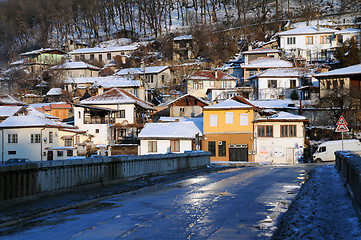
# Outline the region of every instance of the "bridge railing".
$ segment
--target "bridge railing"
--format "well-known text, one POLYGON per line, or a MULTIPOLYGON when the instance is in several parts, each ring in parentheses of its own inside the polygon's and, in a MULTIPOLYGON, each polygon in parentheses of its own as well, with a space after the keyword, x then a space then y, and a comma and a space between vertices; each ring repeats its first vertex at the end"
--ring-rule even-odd
POLYGON ((149 176, 165 174, 190 169, 202 168, 210 164, 210 153, 198 151, 178 154, 162 154, 135 156, 128 156, 124 155, 104 157, 100 156, 95 158, 51 161, 43 162, 35 162, 27 164, 20 164, 0 165, 0 201, 27 197, 37 195, 45 195, 68 190, 75 187, 84 186, 95 184, 108 184, 114 182, 127 181, 149 176))
POLYGON ((346 182, 350 187, 354 195, 356 200, 361 207, 361 155, 360 157, 361 152, 349 151, 337 151, 335 152, 336 160, 336 167, 339 172, 343 177, 346 182))

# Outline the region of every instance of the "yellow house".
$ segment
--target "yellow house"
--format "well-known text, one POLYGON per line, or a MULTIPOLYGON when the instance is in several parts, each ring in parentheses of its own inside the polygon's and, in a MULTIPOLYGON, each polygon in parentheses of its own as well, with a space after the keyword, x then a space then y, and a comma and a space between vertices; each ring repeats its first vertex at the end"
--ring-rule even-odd
POLYGON ((254 131, 253 122, 255 113, 252 106, 248 105, 229 99, 211 106, 204 107, 203 114, 203 129, 204 133, 203 150, 211 152, 211 161, 239 161, 254 162, 254 131))

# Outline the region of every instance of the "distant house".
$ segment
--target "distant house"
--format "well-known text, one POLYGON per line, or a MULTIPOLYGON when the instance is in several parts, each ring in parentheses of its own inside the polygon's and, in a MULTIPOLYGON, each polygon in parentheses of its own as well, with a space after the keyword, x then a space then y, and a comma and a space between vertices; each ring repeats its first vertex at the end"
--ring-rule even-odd
POLYGON ((78 49, 82 48, 86 48, 89 47, 89 44, 85 42, 82 42, 78 40, 68 39, 70 38, 66 39, 62 46, 62 50, 66 52, 69 52, 78 49))
POLYGON ((256 149, 255 162, 264 162, 266 161, 274 163, 284 163, 288 164, 293 163, 298 163, 300 158, 303 157, 305 137, 305 127, 304 125, 307 121, 306 117, 300 116, 285 112, 274 112, 274 113, 258 117, 254 120, 255 128, 255 143, 256 149))
POLYGON ((330 71, 317 74, 314 76, 320 81, 320 98, 327 96, 331 93, 339 91, 346 91, 352 96, 359 96, 361 91, 361 64, 357 64, 359 65, 355 65, 348 67, 342 68, 330 71))
POLYGON ((333 29, 314 26, 305 26, 278 33, 278 35, 280 38, 280 47, 284 53, 285 57, 292 58, 304 59, 310 62, 321 61, 325 61, 332 60, 334 51, 344 42, 348 39, 355 38, 356 42, 358 41, 359 37, 360 29, 351 29, 337 30, 333 29))
POLYGON ((77 155, 73 148, 66 152, 64 156, 64 152, 56 152, 56 155, 46 149, 50 148, 64 146, 66 146, 66 141, 63 141, 60 137, 62 129, 67 128, 75 128, 72 126, 68 125, 43 117, 45 116, 32 115, 30 112, 28 115, 16 116, 12 116, 0 123, 1 138, 0 139, 2 148, 1 163, 11 158, 28 158, 32 161, 41 161, 61 159, 64 157, 70 157, 77 155))
POLYGON ((153 66, 149 67, 144 67, 144 69, 140 68, 130 68, 122 69, 118 71, 113 75, 115 75, 130 79, 138 80, 142 81, 142 83, 146 89, 161 89, 166 86, 167 86, 171 83, 172 75, 169 66, 153 66))
POLYGON ((258 74, 252 76, 248 78, 249 85, 254 88, 255 95, 255 99, 263 100, 270 99, 279 99, 290 98, 291 93, 295 90, 300 97, 300 92, 298 89, 305 83, 312 85, 312 76, 309 76, 311 69, 301 68, 271 68, 273 69, 268 69, 258 74))
POLYGON ((237 161, 254 162, 254 152, 255 154, 253 122, 255 117, 254 107, 246 104, 235 101, 231 99, 229 99, 214 105, 204 107, 203 116, 204 121, 203 124, 203 150, 211 152, 211 161, 237 161))
POLYGON ((135 45, 129 45, 127 46, 117 46, 109 47, 85 48, 77 49, 70 52, 68 54, 73 62, 82 61, 96 61, 105 64, 107 64, 115 60, 115 57, 118 56, 120 57, 123 63, 125 63, 126 59, 135 51, 139 49, 139 46, 135 45))
POLYGON ((226 88, 231 89, 236 87, 238 79, 237 78, 223 72, 217 70, 213 71, 209 70, 204 70, 202 71, 198 71, 189 76, 184 79, 184 88, 186 93, 198 97, 207 97, 207 90, 210 88, 226 88))
POLYGON ((10 95, 4 94, 5 95, 0 95, 0 106, 24 106, 27 104, 23 102, 22 102, 11 96, 10 95))
POLYGON ((62 120, 66 119, 73 116, 73 113, 71 104, 63 103, 51 103, 47 104, 41 104, 41 106, 33 107, 38 111, 46 113, 46 114, 54 116, 62 120))
POLYGON ((255 49, 251 49, 247 51, 242 52, 243 57, 244 55, 245 62, 243 63, 247 64, 252 61, 261 58, 268 57, 272 57, 278 59, 280 58, 281 51, 279 50, 267 48, 259 48, 255 49))
POLYGON ((46 94, 46 101, 49 102, 57 102, 70 100, 70 94, 64 90, 60 88, 51 88, 46 94))
POLYGON ((51 67, 52 71, 57 73, 61 76, 58 77, 69 78, 90 77, 98 77, 98 73, 101 69, 97 67, 84 62, 65 62, 65 63, 51 67))
POLYGON ((245 85, 249 84, 248 79, 248 78, 252 76, 268 69, 277 68, 290 68, 294 66, 291 62, 279 59, 272 57, 264 57, 255 60, 249 61, 248 64, 242 64, 241 66, 244 71, 244 77, 245 85))
MULTIPOLYGON (((178 122, 156 123, 147 123, 144 127, 139 134, 138 138, 140 139, 140 155, 153 154, 163 154, 172 152, 175 153, 184 153, 185 151, 200 150, 200 140, 202 136, 202 126, 196 124, 192 121, 176 121, 178 122)), ((203 121, 200 117, 200 123, 203 121)))
POLYGON ((99 144, 115 148, 117 143, 118 144, 122 143, 125 138, 136 138, 148 119, 153 108, 149 103, 141 100, 132 94, 124 90, 114 88, 103 93, 81 101, 74 106, 74 124, 82 130, 86 130, 90 134, 94 136, 92 140, 94 145, 99 145, 99 144))
POLYGON ((40 49, 20 54, 20 56, 24 59, 23 64, 28 70, 29 72, 34 73, 39 73, 48 68, 54 65, 60 64, 63 60, 63 56, 65 53, 64 51, 57 49, 48 48, 44 49, 40 49))
POLYGON ((139 80, 128 79, 124 77, 117 76, 113 76, 101 77, 90 77, 72 78, 68 78, 64 83, 64 87, 67 92, 81 96, 83 96, 86 92, 94 94, 100 94, 104 91, 111 90, 109 89, 115 88, 122 89, 127 91, 143 100, 145 99, 144 89, 141 89, 141 81, 139 80))
POLYGON ((201 98, 187 94, 183 96, 168 103, 168 107, 170 108, 170 117, 198 117, 202 116, 202 112, 203 108, 204 107, 209 105, 207 101, 201 98))
POLYGON ((4 121, 6 119, 11 116, 18 115, 16 114, 21 114, 25 111, 25 107, 21 106, 0 106, 0 122, 4 121))
POLYGON ((183 35, 181 36, 175 37, 173 40, 173 59, 174 61, 181 60, 189 60, 194 58, 193 47, 193 40, 192 35, 183 35))

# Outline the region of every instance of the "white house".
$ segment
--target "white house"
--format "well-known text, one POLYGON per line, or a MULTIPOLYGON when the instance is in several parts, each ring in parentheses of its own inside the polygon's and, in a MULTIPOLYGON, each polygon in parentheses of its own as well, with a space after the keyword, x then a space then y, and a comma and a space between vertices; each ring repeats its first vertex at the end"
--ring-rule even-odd
POLYGON ((32 114, 31 111, 27 115, 19 116, 12 116, 0 123, 0 129, 1 135, 0 139, 1 153, 1 158, 0 162, 4 163, 7 160, 11 158, 28 158, 32 161, 41 161, 62 159, 76 155, 75 149, 72 145, 67 149, 66 153, 62 152, 58 152, 54 155, 52 151, 48 151, 48 148, 67 146, 67 142, 61 138, 62 134, 61 133, 62 129, 67 128, 71 129, 75 127, 60 122, 45 118, 45 115, 41 116, 38 114, 32 114))
POLYGON ((351 29, 337 30, 333 29, 314 26, 304 26, 282 32, 277 34, 280 38, 280 46, 285 56, 290 58, 295 57, 295 58, 304 59, 308 61, 325 61, 333 58, 333 53, 340 44, 351 38, 359 39, 359 34, 360 30, 356 29, 351 29))
POLYGON ((157 123, 147 123, 141 131, 138 136, 140 140, 140 146, 139 153, 140 155, 153 154, 163 154, 171 152, 176 153, 183 153, 186 151, 199 150, 200 142, 200 138, 202 135, 202 126, 196 124, 192 121, 175 121, 177 122, 157 123))
POLYGON ((256 60, 260 58, 267 57, 272 57, 278 59, 280 58, 280 55, 281 51, 276 49, 264 48, 258 48, 254 49, 250 49, 247 51, 242 52, 242 56, 243 55, 245 60, 245 64, 247 64, 251 61, 256 60))
POLYGON ((308 121, 305 117, 285 112, 279 112, 269 116, 263 116, 255 119, 254 123, 255 123, 254 129, 255 133, 255 146, 256 150, 255 161, 260 162, 287 163, 297 163, 303 154, 305 137, 305 128, 304 123, 308 121))
POLYGON ((90 134, 94 136, 92 140, 95 145, 99 144, 106 145, 116 144, 124 138, 127 137, 136 137, 141 128, 143 127, 149 116, 149 112, 153 110, 153 107, 148 103, 141 100, 132 94, 124 90, 114 88, 103 93, 81 101, 77 104, 74 105, 74 124, 82 130, 86 130, 90 134))
POLYGON ((255 99, 263 100, 270 99, 279 99, 290 98, 292 91, 296 91, 299 94, 298 88, 305 84, 310 82, 312 86, 312 80, 308 80, 309 74, 311 70, 304 68, 275 68, 266 70, 258 74, 251 76, 248 80, 250 84, 254 89, 255 95, 255 99))
POLYGON ((68 78, 89 77, 98 77, 98 73, 100 69, 100 68, 97 67, 87 63, 79 61, 80 62, 66 62, 59 65, 54 66, 50 68, 53 72, 57 72, 60 76, 58 77, 68 78))

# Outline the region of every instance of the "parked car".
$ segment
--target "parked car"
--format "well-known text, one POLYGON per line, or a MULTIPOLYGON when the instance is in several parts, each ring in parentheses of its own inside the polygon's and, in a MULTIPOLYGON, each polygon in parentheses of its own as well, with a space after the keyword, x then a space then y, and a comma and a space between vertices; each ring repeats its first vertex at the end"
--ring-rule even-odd
POLYGON ((342 147, 342 140, 328 141, 325 142, 319 145, 317 150, 313 155, 313 162, 336 161, 335 160, 335 151, 341 150, 360 151, 361 151, 361 143, 359 140, 355 139, 350 139, 352 140, 343 140, 343 150, 342 147))
POLYGON ((5 163, 5 164, 9 164, 24 163, 31 163, 31 160, 27 158, 12 158, 8 159, 5 163))

